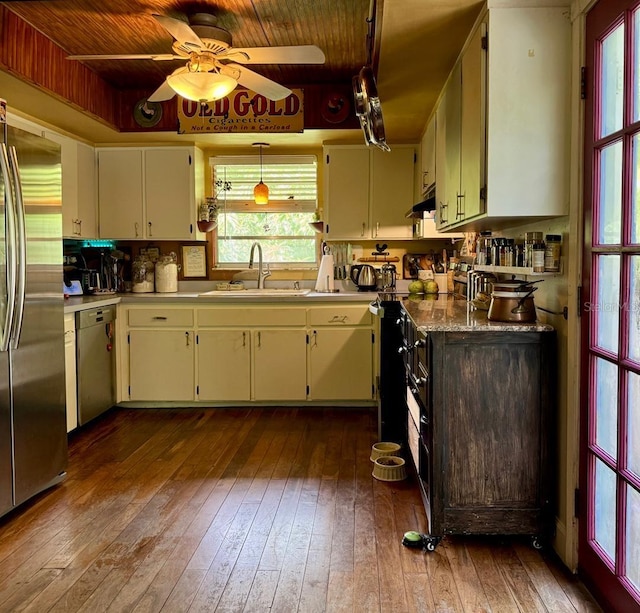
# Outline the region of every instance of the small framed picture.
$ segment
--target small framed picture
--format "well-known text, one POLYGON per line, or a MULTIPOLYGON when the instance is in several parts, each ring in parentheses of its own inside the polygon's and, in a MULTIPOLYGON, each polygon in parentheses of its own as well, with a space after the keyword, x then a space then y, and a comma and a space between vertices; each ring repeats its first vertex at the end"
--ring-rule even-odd
POLYGON ((182 262, 183 276, 184 278, 207 277, 206 254, 206 249, 204 245, 188 245, 182 247, 182 262))

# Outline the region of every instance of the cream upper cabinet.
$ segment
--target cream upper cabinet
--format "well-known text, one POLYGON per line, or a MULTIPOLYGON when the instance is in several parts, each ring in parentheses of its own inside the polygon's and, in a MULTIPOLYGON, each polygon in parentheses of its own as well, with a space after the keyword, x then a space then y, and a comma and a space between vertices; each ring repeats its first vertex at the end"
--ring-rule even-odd
POLYGON ((100 235, 102 238, 119 239, 144 238, 143 187, 143 152, 139 149, 107 149, 98 151, 98 190, 100 235))
POLYGON ((369 180, 370 152, 368 148, 360 146, 346 147, 326 147, 324 151, 325 167, 325 220, 326 236, 331 239, 358 238, 370 237, 369 214, 369 180))
POLYGON ((61 145, 62 186, 62 214, 63 236, 67 238, 98 238, 97 200, 96 185, 96 163, 94 147, 54 132, 44 131, 44 137, 61 145))
POLYGON ((197 208, 204 196, 204 166, 202 150, 192 147, 160 147, 156 148, 127 148, 99 149, 98 154, 98 185, 100 220, 100 234, 102 238, 176 240, 193 240, 204 239, 204 235, 197 230, 197 208))
POLYGON ((571 84, 570 23, 566 10, 561 7, 495 7, 485 12, 477 23, 449 80, 438 108, 438 123, 442 113, 447 132, 443 150, 437 134, 436 192, 439 228, 452 227, 468 230, 494 229, 520 222, 568 214, 568 192, 569 101, 571 84), (444 186, 439 186, 441 162, 447 166, 444 186), (459 175, 459 181, 456 188, 449 184, 459 175), (455 125, 459 120, 460 133, 455 135, 455 125), (460 91, 454 93, 459 81, 460 91))
POLYGON ((421 174, 419 187, 420 193, 425 194, 429 188, 436 183, 436 146, 437 118, 434 113, 427 125, 421 141, 420 151, 421 167, 421 174))
POLYGON ((412 146, 394 146, 390 152, 384 152, 376 148, 346 146, 328 146, 324 148, 325 170, 325 191, 326 237, 330 240, 347 239, 356 240, 409 239, 413 237, 411 220, 405 218, 405 214, 414 203, 416 147, 412 146))

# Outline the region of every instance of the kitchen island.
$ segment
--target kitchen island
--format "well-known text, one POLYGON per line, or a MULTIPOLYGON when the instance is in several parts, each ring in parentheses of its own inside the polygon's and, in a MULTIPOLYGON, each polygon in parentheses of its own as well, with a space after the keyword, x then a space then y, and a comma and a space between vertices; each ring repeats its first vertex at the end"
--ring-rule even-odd
POLYGON ((535 323, 488 322, 485 311, 472 310, 465 300, 417 299, 403 299, 402 346, 406 371, 407 447, 415 468, 429 521, 430 534, 424 543, 432 550, 444 534, 523 534, 533 536, 533 544, 539 547, 551 537, 553 529, 555 485, 552 458, 555 402, 554 377, 555 333, 551 326, 535 323))

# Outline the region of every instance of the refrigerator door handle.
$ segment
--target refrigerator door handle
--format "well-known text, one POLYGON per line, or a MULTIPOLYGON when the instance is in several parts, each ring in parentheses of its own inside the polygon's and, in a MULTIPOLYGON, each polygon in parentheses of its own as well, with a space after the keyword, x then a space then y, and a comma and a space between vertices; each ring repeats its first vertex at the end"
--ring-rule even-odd
POLYGON ((9 149, 9 159, 14 181, 14 188, 16 196, 15 200, 17 239, 17 286, 15 291, 16 297, 15 315, 12 327, 11 338, 11 345, 15 350, 19 345, 24 313, 24 309, 26 293, 26 275, 27 271, 26 250, 26 232, 25 211, 23 193, 16 148, 12 145, 9 149))
POLYGON ((5 209, 7 234, 6 239, 6 265, 7 301, 5 319, 0 340, 0 351, 6 352, 9 347, 15 312, 16 302, 16 287, 17 265, 15 205, 13 184, 7 149, 5 143, 0 143, 0 168, 5 179, 5 209))

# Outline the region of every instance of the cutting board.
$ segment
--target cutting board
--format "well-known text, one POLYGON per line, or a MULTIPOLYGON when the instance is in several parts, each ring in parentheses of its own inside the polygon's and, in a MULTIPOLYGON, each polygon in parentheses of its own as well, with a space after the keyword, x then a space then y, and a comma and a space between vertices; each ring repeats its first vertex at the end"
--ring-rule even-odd
POLYGON ((402 268, 403 272, 403 279, 408 279, 417 278, 417 270, 416 265, 421 269, 425 270, 430 269, 433 262, 433 254, 405 254, 403 257, 403 264, 402 268))

